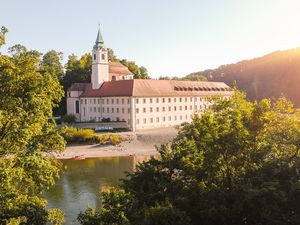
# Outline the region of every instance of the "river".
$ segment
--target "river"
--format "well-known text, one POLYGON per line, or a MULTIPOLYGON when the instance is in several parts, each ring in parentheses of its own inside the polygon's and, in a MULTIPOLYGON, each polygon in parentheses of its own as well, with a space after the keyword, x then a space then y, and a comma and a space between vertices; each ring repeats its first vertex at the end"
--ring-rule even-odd
POLYGON ((100 192, 106 190, 112 186, 118 186, 120 183, 120 179, 125 178, 125 172, 132 172, 139 162, 149 159, 149 156, 130 156, 126 157, 117 157, 97 158, 93 158, 82 160, 61 160, 63 169, 60 178, 52 188, 45 193, 45 196, 48 202, 48 208, 58 208, 64 211, 65 215, 65 224, 78 224, 76 218, 79 212, 84 210, 88 206, 99 208, 100 204, 100 192))

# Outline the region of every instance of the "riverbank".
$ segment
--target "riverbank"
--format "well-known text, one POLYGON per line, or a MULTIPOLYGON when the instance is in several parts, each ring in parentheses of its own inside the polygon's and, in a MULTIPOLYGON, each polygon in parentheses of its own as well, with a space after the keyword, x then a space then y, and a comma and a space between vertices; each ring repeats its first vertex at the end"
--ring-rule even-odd
POLYGON ((134 132, 129 132, 121 133, 121 135, 125 135, 129 136, 128 140, 121 143, 117 145, 101 145, 97 144, 91 145, 71 145, 67 146, 65 151, 59 154, 54 154, 56 158, 61 159, 68 159, 72 158, 76 156, 83 156, 86 158, 107 157, 122 156, 140 155, 153 156, 159 154, 154 146, 159 146, 168 142, 172 140, 176 136, 178 131, 174 128, 170 127, 171 128, 161 128, 157 129, 134 132))

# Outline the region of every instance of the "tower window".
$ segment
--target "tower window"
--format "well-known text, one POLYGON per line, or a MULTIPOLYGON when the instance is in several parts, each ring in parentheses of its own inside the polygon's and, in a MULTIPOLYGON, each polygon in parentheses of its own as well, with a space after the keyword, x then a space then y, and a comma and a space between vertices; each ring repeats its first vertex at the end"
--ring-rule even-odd
POLYGON ((101 56, 103 61, 104 59, 105 61, 105 54, 103 54, 101 56))
POLYGON ((96 60, 96 54, 94 54, 94 60, 96 60))

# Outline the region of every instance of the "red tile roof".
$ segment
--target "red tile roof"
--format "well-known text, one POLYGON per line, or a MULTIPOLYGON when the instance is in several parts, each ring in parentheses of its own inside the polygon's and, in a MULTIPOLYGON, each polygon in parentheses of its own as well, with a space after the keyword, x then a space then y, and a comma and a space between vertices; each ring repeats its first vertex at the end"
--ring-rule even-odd
POLYGON ((193 96, 207 93, 212 94, 217 93, 221 91, 229 91, 231 90, 229 86, 222 82, 208 82, 186 81, 164 80, 149 80, 136 79, 132 80, 123 80, 104 82, 99 89, 93 90, 91 84, 86 85, 84 91, 80 97, 104 97, 123 96, 146 97, 171 96, 193 96))
POLYGON ((129 69, 125 66, 119 62, 109 62, 109 73, 120 75, 133 75, 133 73, 129 71, 129 69))

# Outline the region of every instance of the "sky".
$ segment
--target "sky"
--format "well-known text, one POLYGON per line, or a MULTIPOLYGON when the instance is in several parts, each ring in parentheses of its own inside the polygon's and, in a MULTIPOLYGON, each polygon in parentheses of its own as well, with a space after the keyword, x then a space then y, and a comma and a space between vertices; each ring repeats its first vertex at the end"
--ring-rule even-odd
POLYGON ((80 56, 91 50, 96 38, 99 23, 106 46, 113 49, 119 58, 134 61, 140 66, 145 66, 148 70, 150 76, 154 78, 161 76, 183 76, 193 72, 216 68, 223 64, 228 64, 261 56, 277 50, 300 47, 300 0, 176 0, 86 0, 82 1, 66 0, 25 0, 0 0, 0 26, 5 25, 8 29, 6 45, 0 50, 6 54, 8 47, 18 44, 24 45, 29 49, 34 49, 44 53, 53 49, 64 53, 64 64, 71 53, 80 56))

